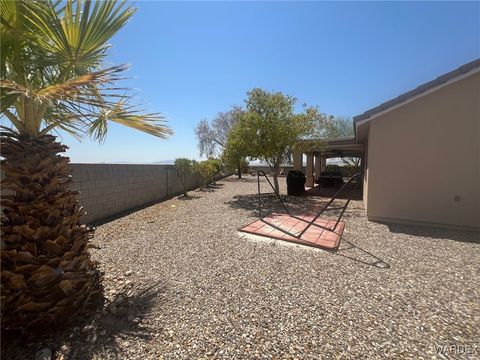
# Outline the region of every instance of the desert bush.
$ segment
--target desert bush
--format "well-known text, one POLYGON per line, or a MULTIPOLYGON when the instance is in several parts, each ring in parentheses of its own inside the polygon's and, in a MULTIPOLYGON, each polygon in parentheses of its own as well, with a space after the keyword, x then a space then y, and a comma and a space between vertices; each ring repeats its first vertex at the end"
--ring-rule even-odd
POLYGON ((194 171, 200 175, 201 179, 201 184, 200 188, 203 189, 210 184, 214 178, 214 177, 217 172, 217 167, 215 162, 211 161, 211 159, 207 160, 206 160, 194 163, 194 171))
POLYGON ((193 161, 189 159, 185 158, 178 158, 176 159, 175 160, 175 167, 177 175, 182 185, 183 189, 183 194, 184 196, 188 196, 187 191, 187 182, 188 176, 190 176, 193 172, 193 161))

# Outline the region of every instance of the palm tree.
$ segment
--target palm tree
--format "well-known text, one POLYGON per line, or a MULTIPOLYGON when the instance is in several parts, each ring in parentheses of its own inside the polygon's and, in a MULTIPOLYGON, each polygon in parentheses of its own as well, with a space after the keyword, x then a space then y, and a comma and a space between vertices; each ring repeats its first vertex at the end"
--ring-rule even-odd
POLYGON ((71 318, 91 303, 98 288, 99 276, 88 252, 93 231, 79 222, 84 214, 76 199, 76 193, 70 190, 71 180, 68 157, 60 155, 68 148, 56 141, 51 131, 64 131, 78 138, 88 135, 101 142, 106 137, 108 121, 113 121, 165 139, 171 132, 158 113, 143 113, 135 108, 128 90, 119 86, 125 66, 102 67, 109 46, 107 42, 131 17, 136 10, 124 2, 71 0, 65 1, 0 0, 1 20, 0 26, 1 46, 1 115, 10 121, 12 128, 4 128, 1 133, 2 181, 1 293, 3 329, 32 329, 36 326, 54 323, 71 318))

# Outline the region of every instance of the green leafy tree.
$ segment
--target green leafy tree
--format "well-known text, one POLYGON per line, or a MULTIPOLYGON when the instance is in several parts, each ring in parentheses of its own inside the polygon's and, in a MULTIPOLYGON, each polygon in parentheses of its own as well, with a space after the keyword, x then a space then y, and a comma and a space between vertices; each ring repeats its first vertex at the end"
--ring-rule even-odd
POLYGON ((304 115, 308 131, 301 135, 292 148, 294 150, 300 151, 304 153, 311 153, 321 151, 325 149, 326 144, 329 139, 336 137, 334 131, 334 117, 330 115, 321 112, 318 107, 308 107, 304 106, 304 115))
POLYGON ((187 191, 187 180, 189 176, 193 173, 193 164, 192 160, 185 158, 177 158, 174 163, 177 175, 182 185, 183 189, 183 196, 186 197, 188 196, 187 191))
POLYGON ((215 183, 215 178, 221 174, 222 173, 223 165, 220 159, 214 158, 209 158, 209 159, 205 161, 210 164, 213 168, 214 169, 214 173, 212 177, 213 182, 215 183))
POLYGON ((1 132, 1 152, 4 177, 1 184, 2 190, 1 305, 2 329, 26 331, 66 320, 82 312, 98 292, 98 274, 88 252, 89 242, 93 234, 91 229, 80 224, 84 212, 76 200, 77 193, 70 190, 71 180, 68 157, 60 156, 68 149, 49 134, 54 131, 64 131, 78 138, 88 134, 101 142, 106 136, 109 122, 114 122, 164 138, 172 133, 158 113, 144 113, 137 109, 127 90, 118 85, 126 66, 103 67, 104 61, 109 49, 108 41, 125 25, 135 12, 134 8, 125 2, 105 1, 53 1, 1 0, 0 96, 2 117, 8 119, 13 128, 1 132))
POLYGON ((308 135, 316 119, 317 110, 304 106, 304 111, 300 113, 294 113, 296 98, 277 92, 269 92, 256 88, 247 93, 246 107, 238 122, 232 129, 229 135, 227 148, 233 153, 237 153, 252 158, 260 159, 268 164, 272 171, 274 181, 275 191, 279 192, 278 176, 281 164, 289 160, 290 152, 294 146, 298 145, 299 139, 308 135))
MULTIPOLYGON (((328 128, 329 138, 331 139, 335 138, 350 137, 354 137, 354 127, 352 119, 348 117, 342 116, 337 117, 333 118, 331 123, 328 128)), ((346 165, 358 171, 359 166, 361 161, 360 157, 344 156, 340 155, 342 162, 346 165)))
POLYGON ((353 122, 351 118, 344 116, 337 116, 332 119, 331 128, 329 136, 331 138, 351 137, 354 136, 354 131, 353 122))
POLYGON ((241 107, 235 106, 229 111, 219 113, 217 117, 210 123, 208 120, 204 119, 200 121, 195 130, 198 141, 198 147, 200 151, 200 155, 209 157, 218 156, 229 160, 225 163, 232 169, 238 168, 238 177, 241 178, 242 172, 240 168, 245 161, 245 157, 240 157, 224 156, 227 145, 229 133, 237 122, 242 113, 241 107))
POLYGON ((341 158, 344 164, 347 166, 360 170, 361 157, 357 157, 347 156, 349 157, 342 156, 341 158))
POLYGON ((228 140, 221 159, 226 168, 231 169, 236 169, 238 177, 241 178, 241 174, 247 173, 249 168, 249 163, 246 158, 245 152, 241 152, 241 148, 235 146, 235 144, 228 140))
POLYGON ((211 183, 217 171, 217 168, 215 163, 210 160, 203 160, 205 161, 196 162, 194 165, 194 171, 196 172, 200 175, 201 179, 201 188, 202 190, 211 183))
MULTIPOLYGON (((345 137, 350 137, 354 135, 353 121, 348 117, 340 116, 336 117, 320 112, 318 108, 313 107, 307 109, 308 116, 311 120, 311 127, 308 133, 304 136, 294 145, 294 149, 298 150, 305 153, 312 153, 324 150, 328 140, 345 137)), ((341 159, 346 165, 350 165, 358 168, 360 160, 358 157, 348 157, 339 155, 341 159)))

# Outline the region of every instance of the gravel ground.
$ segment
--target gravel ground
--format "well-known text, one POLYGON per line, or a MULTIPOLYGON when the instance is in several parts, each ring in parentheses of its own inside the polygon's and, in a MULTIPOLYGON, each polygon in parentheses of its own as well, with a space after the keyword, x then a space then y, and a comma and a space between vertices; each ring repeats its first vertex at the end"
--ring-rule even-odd
MULTIPOLYGON (((256 219, 256 178, 239 180, 232 177, 219 181, 216 188, 206 192, 194 191, 190 200, 174 199, 144 209, 98 227, 94 242, 102 248, 92 252, 105 276, 103 283, 106 295, 112 302, 85 325, 75 328, 69 338, 30 346, 33 353, 45 346, 53 351, 54 359, 260 359, 409 358, 413 359, 456 358, 453 352, 446 356, 435 355, 436 345, 480 346, 480 233, 394 225, 388 226, 367 221, 361 200, 352 202, 345 216, 346 230, 339 251, 335 253, 276 242, 256 241, 237 232, 238 228, 256 219)), ((318 198, 295 198, 286 201, 299 212, 303 206, 318 206, 318 198)), ((459 358, 480 358, 480 348, 472 348, 477 353, 459 358)))

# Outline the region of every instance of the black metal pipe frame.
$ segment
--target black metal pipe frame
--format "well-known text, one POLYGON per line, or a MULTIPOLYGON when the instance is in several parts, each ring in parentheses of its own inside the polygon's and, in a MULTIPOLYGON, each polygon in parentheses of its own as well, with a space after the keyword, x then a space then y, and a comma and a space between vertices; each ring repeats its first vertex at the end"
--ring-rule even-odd
MULTIPOLYGON (((300 239, 301 237, 312 225, 334 233, 338 235, 335 231, 343 215, 351 200, 349 196, 345 204, 345 205, 333 208, 328 208, 344 190, 347 186, 356 182, 360 178, 361 174, 356 174, 349 178, 349 179, 334 195, 315 217, 310 221, 292 215, 288 209, 266 174, 263 170, 257 170, 257 186, 258 190, 259 212, 260 220, 266 224, 282 232, 295 238, 300 239), (267 221, 262 218, 261 194, 260 185, 260 176, 263 176, 268 182, 270 186, 274 191, 274 193, 282 205, 288 215, 296 219, 307 223, 307 226, 297 235, 281 228, 267 221), (342 210, 336 221, 335 225, 332 229, 315 223, 315 222, 323 212, 332 210, 342 210)), ((351 194, 353 189, 352 185, 349 195, 351 194)))
POLYGON ((260 219, 262 218, 261 205, 261 201, 260 180, 260 175, 264 176, 265 178, 268 182, 271 188, 273 189, 274 193, 281 203, 283 207, 290 216, 291 216, 290 212, 289 211, 280 196, 280 195, 275 188, 266 174, 263 170, 258 170, 257 173, 257 184, 258 188, 259 208, 259 213, 260 219))

